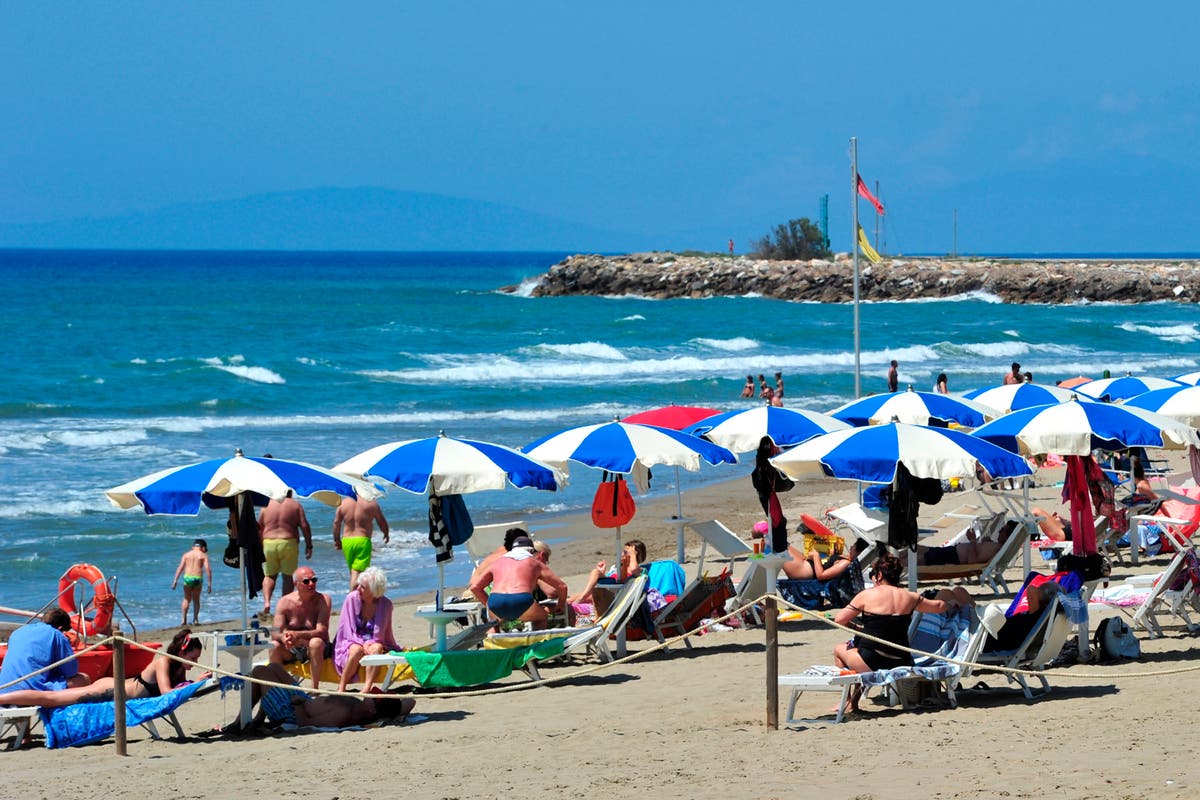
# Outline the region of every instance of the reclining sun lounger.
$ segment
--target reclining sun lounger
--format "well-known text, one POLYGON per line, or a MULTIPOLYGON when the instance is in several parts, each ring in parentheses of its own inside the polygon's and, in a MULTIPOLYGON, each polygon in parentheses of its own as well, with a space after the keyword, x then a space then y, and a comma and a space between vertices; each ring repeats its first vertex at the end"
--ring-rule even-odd
POLYGON ((37 723, 39 708, 30 706, 15 706, 11 707, 0 707, 0 740, 11 727, 14 731, 14 738, 8 748, 14 750, 21 747, 32 726, 37 723))
MULTIPOLYGON (((46 736, 46 748, 58 748, 82 745, 108 738, 115 731, 115 705, 113 701, 91 703, 82 703, 51 709, 41 709, 40 714, 46 736)), ((198 693, 212 685, 212 678, 173 690, 158 697, 130 699, 126 701, 126 725, 131 727, 144 724, 157 718, 172 715, 177 708, 191 699, 198 693)), ((182 729, 174 721, 177 732, 182 729)))
MULTIPOLYGON (((1070 630, 1070 622, 1057 594, 1039 613, 1038 617, 1022 641, 1014 649, 999 651, 983 651, 988 634, 995 634, 1005 622, 1004 609, 1007 603, 991 603, 981 616, 981 623, 974 636, 978 641, 973 643, 971 650, 975 655, 968 660, 980 666, 966 669, 960 680, 965 680, 981 668, 986 669, 986 665, 996 665, 1011 669, 1040 672, 1060 654, 1070 630)), ((1018 684, 1028 700, 1049 693, 1051 686, 1043 673, 1035 676, 1042 686, 1039 692, 1031 688, 1027 676, 1020 673, 1004 672, 1007 682, 1018 684)))
POLYGON ((881 687, 892 698, 898 699, 906 711, 916 705, 910 688, 923 683, 928 684, 952 708, 957 706, 956 690, 966 671, 963 666, 944 659, 967 662, 971 661, 982 643, 975 634, 979 624, 971 608, 961 608, 956 614, 946 616, 914 614, 910 629, 910 639, 925 647, 933 656, 914 659, 914 665, 863 673, 849 673, 830 666, 815 666, 802 673, 779 676, 778 685, 791 691, 784 724, 809 726, 830 722, 823 718, 797 718, 795 708, 800 697, 805 691, 841 692, 833 724, 843 721, 852 688, 861 686, 865 695, 872 688, 881 687), (936 632, 932 639, 922 640, 917 636, 922 624, 937 618, 936 632))

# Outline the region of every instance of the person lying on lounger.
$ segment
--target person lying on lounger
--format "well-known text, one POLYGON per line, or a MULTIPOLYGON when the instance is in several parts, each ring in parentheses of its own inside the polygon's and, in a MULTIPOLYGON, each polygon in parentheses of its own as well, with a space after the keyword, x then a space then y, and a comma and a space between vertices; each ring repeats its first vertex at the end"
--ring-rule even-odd
MULTIPOLYGON (((125 680, 125 694, 128 699, 157 697, 184 683, 189 666, 167 656, 175 656, 195 662, 202 654, 202 643, 191 636, 191 629, 184 628, 177 633, 165 653, 156 653, 151 662, 142 672, 125 680)), ((115 682, 112 677, 103 677, 86 686, 49 690, 17 690, 0 695, 4 704, 56 708, 80 703, 112 701, 115 682)), ((211 674, 206 672, 199 679, 204 680, 211 674)))
POLYGON ((823 562, 818 551, 814 550, 807 555, 793 545, 789 545, 788 551, 791 556, 791 560, 783 563, 782 570, 788 579, 813 579, 825 582, 839 577, 845 573, 862 552, 870 546, 868 542, 860 538, 853 543, 848 551, 838 554, 823 562))
POLYGON ((1057 512, 1050 512, 1035 506, 1030 513, 1036 518, 1040 530, 1044 538, 1056 541, 1072 541, 1070 522, 1061 518, 1057 512))
POLYGON ((968 541, 955 544, 937 547, 917 546, 917 564, 923 566, 953 565, 966 564, 978 564, 990 562, 1019 524, 1011 521, 1006 524, 996 540, 979 540, 973 529, 967 531, 966 537, 968 541))
POLYGON ((295 685, 295 679, 280 664, 271 663, 255 667, 249 675, 253 679, 292 686, 294 688, 265 687, 258 683, 252 683, 252 703, 259 706, 254 720, 257 725, 265 720, 277 725, 290 724, 305 726, 342 728, 362 725, 384 719, 404 720, 415 706, 415 700, 386 694, 370 694, 360 698, 326 695, 311 697, 295 685))

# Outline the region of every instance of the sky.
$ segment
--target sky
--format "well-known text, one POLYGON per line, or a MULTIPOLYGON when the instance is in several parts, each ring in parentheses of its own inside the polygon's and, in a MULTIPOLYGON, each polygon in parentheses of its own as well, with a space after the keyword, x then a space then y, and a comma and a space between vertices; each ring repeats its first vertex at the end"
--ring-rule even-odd
MULTIPOLYGON (((888 207, 880 224, 882 249, 890 253, 1200 252, 1200 227, 1190 201, 1200 177, 1200 76, 1195 57, 1200 17, 1189 3, 1171 0, 1142 7, 1112 2, 971 4, 758 2, 460 3, 147 3, 45 4, 0 0, 0 105, 0 227, 144 213, 179 204, 211 204, 259 194, 325 188, 374 187, 500 204, 605 231, 586 246, 723 250, 732 236, 741 250, 788 218, 819 220, 820 198, 827 194, 833 249, 849 249, 852 229, 850 139, 857 138, 859 171, 888 207)), ((875 213, 860 202, 863 225, 874 238, 875 213)))

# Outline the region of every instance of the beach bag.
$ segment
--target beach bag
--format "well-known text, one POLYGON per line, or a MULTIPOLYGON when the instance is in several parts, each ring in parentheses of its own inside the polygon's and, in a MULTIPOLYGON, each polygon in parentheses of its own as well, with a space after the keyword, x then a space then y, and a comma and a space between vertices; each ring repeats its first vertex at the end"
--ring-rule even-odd
POLYGON ((1093 642, 1102 659, 1111 660, 1126 658, 1140 658, 1141 653, 1140 644, 1128 623, 1122 617, 1108 617, 1101 621, 1095 633, 1093 642))
POLYGON ((225 565, 231 568, 240 569, 240 554, 237 542, 231 539, 227 547, 224 552, 222 560, 225 565))
POLYGON ((599 528, 615 528, 626 524, 632 520, 636 511, 636 506, 625 479, 619 474, 605 471, 593 500, 592 513, 593 524, 599 528))
POLYGON ((1058 559, 1056 567, 1057 571, 1069 571, 1079 573, 1085 582, 1097 580, 1111 574, 1111 566, 1108 560, 1102 553, 1090 553, 1085 555, 1064 555, 1058 559))

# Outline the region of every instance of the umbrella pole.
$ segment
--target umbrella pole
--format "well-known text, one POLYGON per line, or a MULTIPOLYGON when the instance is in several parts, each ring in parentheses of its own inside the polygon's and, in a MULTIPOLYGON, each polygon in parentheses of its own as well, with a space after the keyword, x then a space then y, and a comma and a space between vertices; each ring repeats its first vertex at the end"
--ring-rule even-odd
POLYGON ((444 572, 445 568, 443 563, 438 562, 438 589, 435 598, 435 607, 436 611, 441 612, 444 608, 444 602, 443 598, 445 581, 444 576, 444 572))
MULTIPOLYGON (((248 589, 248 575, 247 566, 249 554, 245 547, 240 547, 241 600, 241 610, 242 632, 248 628, 248 603, 247 599, 248 589)), ((243 492, 236 495, 236 502, 237 519, 240 521, 245 500, 243 492)))
POLYGON ((685 557, 684 526, 684 521, 682 509, 682 494, 680 482, 680 471, 678 466, 674 466, 677 495, 677 512, 675 516, 675 522, 677 531, 677 562, 683 565, 685 557))

